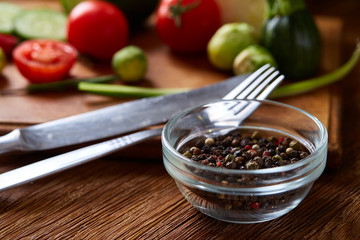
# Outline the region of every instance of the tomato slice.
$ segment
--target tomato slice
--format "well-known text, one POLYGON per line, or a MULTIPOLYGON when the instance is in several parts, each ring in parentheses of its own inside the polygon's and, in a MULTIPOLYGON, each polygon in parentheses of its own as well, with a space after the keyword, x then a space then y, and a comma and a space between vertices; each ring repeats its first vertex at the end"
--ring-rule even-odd
POLYGON ((23 42, 16 47, 13 52, 13 60, 22 75, 32 83, 42 83, 58 81, 67 76, 71 68, 76 61, 78 53, 76 49, 71 45, 67 43, 55 40, 29 40, 23 42))

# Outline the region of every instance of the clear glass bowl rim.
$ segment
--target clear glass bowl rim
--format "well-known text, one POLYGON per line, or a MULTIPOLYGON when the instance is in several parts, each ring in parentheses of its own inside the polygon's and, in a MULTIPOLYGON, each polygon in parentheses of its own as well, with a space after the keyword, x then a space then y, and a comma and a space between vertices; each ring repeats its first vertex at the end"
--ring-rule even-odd
POLYGON ((324 159, 318 157, 324 150, 324 148, 327 148, 328 134, 326 128, 316 117, 302 109, 283 103, 275 101, 269 100, 261 100, 239 99, 234 100, 223 100, 215 101, 189 108, 183 111, 172 118, 168 122, 164 127, 161 138, 162 143, 165 148, 170 151, 170 154, 172 154, 178 163, 182 163, 195 168, 222 174, 245 174, 243 175, 252 174, 266 174, 279 173, 283 172, 290 171, 297 169, 312 163, 316 166, 324 159), (191 160, 183 156, 171 145, 167 139, 167 137, 170 133, 171 126, 182 117, 195 110, 209 105, 214 104, 221 102, 234 102, 234 101, 257 102, 263 104, 267 104, 274 105, 279 107, 288 108, 298 112, 306 116, 310 119, 316 124, 319 129, 320 139, 320 143, 318 147, 316 147, 314 152, 313 152, 307 157, 295 163, 279 167, 270 168, 264 169, 248 170, 217 168, 205 165, 191 160))

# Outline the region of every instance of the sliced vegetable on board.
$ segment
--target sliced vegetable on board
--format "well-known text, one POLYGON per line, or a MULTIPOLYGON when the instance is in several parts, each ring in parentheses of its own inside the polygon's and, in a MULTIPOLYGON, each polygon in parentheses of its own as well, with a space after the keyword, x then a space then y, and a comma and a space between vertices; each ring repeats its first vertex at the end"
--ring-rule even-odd
POLYGON ((24 39, 41 39, 39 38, 47 39, 66 40, 66 23, 67 19, 64 14, 53 10, 47 9, 29 9, 21 12, 15 19, 15 33, 20 37, 24 39))
POLYGON ((75 6, 69 15, 67 26, 67 39, 71 44, 77 48, 80 53, 87 55, 100 60, 111 60, 112 56, 119 50, 127 45, 129 33, 128 24, 124 15, 118 7, 108 2, 95 0, 93 1, 84 1, 75 6))
POLYGON ((205 51, 208 42, 217 29, 220 27, 221 22, 219 9, 217 3, 213 0, 162 0, 156 12, 156 30, 159 37, 171 50, 181 53, 191 53, 205 51))
POLYGON ((15 4, 8 2, 0 2, 0 33, 9 33, 9 34, 13 33, 14 29, 14 21, 16 17, 22 10, 22 8, 15 4))
POLYGON ((13 59, 16 66, 24 77, 31 83, 44 83, 58 81, 66 77, 77 58, 77 50, 69 44, 58 40, 27 40, 18 45, 13 52, 13 59))
POLYGON ((264 25, 263 31, 261 37, 261 44, 267 48, 271 52, 278 64, 280 72, 289 80, 297 80, 307 78, 312 76, 317 72, 320 65, 321 57, 321 41, 318 29, 314 21, 313 17, 306 8, 305 4, 303 0, 268 0, 268 18, 264 25))

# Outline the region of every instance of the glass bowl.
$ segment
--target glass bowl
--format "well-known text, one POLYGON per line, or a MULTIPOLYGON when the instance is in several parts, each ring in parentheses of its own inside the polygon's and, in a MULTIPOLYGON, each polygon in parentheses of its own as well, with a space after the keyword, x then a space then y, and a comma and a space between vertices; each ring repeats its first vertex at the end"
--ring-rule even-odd
POLYGON ((165 126, 162 133, 163 162, 167 171, 175 181, 180 191, 193 206, 203 213, 219 220, 235 223, 253 223, 267 221, 280 217, 295 208, 305 197, 311 188, 314 182, 322 173, 326 164, 328 135, 325 127, 318 119, 303 110, 284 104, 272 101, 242 100, 224 100, 203 105, 188 109, 174 117, 165 126), (288 136, 304 145, 311 152, 308 156, 294 163, 283 166, 252 170, 220 168, 202 164, 183 156, 179 151, 200 137, 213 137, 225 134, 233 130, 246 131, 258 131, 264 134, 283 136, 288 136))

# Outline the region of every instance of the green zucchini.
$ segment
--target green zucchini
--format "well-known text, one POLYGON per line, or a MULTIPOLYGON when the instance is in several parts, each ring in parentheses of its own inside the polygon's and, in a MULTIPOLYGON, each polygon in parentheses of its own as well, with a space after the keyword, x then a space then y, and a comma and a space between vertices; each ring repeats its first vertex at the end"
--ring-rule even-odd
POLYGON ((297 80, 307 78, 312 76, 318 71, 321 59, 321 40, 319 32, 312 15, 308 11, 305 7, 303 0, 268 0, 269 9, 268 18, 264 25, 261 37, 261 44, 271 52, 277 63, 280 71, 288 80, 297 80))

